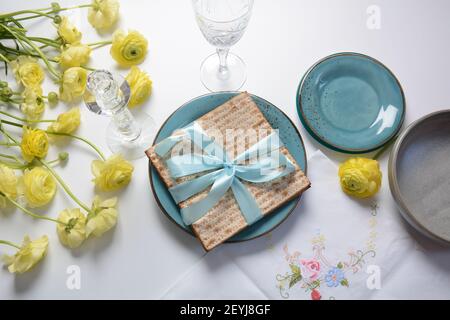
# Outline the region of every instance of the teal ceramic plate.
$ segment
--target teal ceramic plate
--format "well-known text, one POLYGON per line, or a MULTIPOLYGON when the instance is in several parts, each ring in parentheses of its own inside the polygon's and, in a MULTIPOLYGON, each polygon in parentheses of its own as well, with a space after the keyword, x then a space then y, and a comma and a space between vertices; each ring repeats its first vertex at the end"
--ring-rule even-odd
POLYGON ((314 138, 324 145, 337 151, 348 153, 366 153, 379 148, 396 136, 402 125, 405 112, 405 103, 404 94, 399 82, 390 70, 380 62, 368 56, 356 53, 339 53, 327 57, 318 62, 309 69, 303 77, 297 92, 297 107, 300 119, 307 130, 314 138))
MULTIPOLYGON (((170 135, 174 130, 185 126, 216 107, 224 103, 231 98, 239 93, 237 92, 221 92, 217 93, 213 93, 198 97, 188 102, 182 106, 171 115, 161 127, 155 139, 155 143, 159 142, 170 135)), ((304 172, 306 173, 306 153, 302 139, 297 129, 290 119, 279 109, 269 102, 253 94, 252 97, 273 128, 279 129, 279 133, 282 140, 304 172)), ((299 196, 276 210, 253 225, 247 228, 228 241, 233 242, 248 240, 261 236, 272 230, 282 223, 295 208, 301 196, 299 196)), ((175 223, 184 230, 192 234, 190 227, 185 225, 182 220, 179 209, 155 169, 151 166, 149 167, 150 177, 150 181, 155 198, 162 211, 175 223)))

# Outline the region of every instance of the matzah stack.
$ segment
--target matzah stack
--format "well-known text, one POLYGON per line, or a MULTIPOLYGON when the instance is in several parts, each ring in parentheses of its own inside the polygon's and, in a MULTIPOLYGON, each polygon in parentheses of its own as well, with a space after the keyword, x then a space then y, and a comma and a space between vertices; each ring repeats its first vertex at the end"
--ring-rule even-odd
MULTIPOLYGON (((244 92, 238 95, 196 120, 206 134, 211 137, 216 139, 216 143, 223 146, 227 153, 232 158, 248 148, 271 133, 273 129, 268 122, 248 93, 244 92), (250 133, 249 128, 265 133, 256 136, 250 133), (225 136, 226 142, 222 141, 225 136)), ((246 220, 242 214, 230 188, 220 201, 201 218, 191 225, 193 231, 207 251, 212 249, 248 226, 246 220)), ((240 180, 250 191, 264 215, 268 214, 285 203, 294 198, 310 187, 310 182, 286 148, 283 147, 279 150, 291 160, 295 167, 295 171, 284 177, 266 183, 252 183, 240 180)), ((155 152, 153 146, 146 152, 151 162, 168 188, 192 178, 191 176, 177 179, 172 179, 165 162, 170 155, 166 158, 159 157, 155 152)), ((180 209, 204 198, 209 193, 209 188, 185 201, 179 203, 180 209)))

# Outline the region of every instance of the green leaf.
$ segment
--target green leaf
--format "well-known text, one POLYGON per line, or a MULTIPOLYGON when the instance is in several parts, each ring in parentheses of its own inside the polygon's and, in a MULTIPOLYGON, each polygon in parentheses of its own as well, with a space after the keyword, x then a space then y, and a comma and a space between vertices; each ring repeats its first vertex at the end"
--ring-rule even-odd
POLYGON ((293 275, 291 277, 289 284, 289 288, 291 288, 292 287, 302 279, 302 277, 300 273, 293 273, 293 275))
POLYGON ((340 262, 337 264, 337 268, 342 269, 343 269, 344 266, 343 266, 342 262, 340 262))
POLYGON ((291 270, 293 274, 300 274, 301 276, 301 271, 300 267, 294 264, 291 264, 289 265, 291 270))
POLYGON ((321 287, 320 286, 320 280, 316 280, 312 282, 311 285, 313 288, 321 287))
POLYGON ((290 264, 289 266, 290 268, 292 273, 290 277, 289 288, 290 288, 300 281, 302 278, 301 271, 300 267, 294 264, 290 264))
POLYGON ((342 286, 349 287, 349 284, 347 279, 343 279, 343 281, 342 279, 340 283, 342 286))

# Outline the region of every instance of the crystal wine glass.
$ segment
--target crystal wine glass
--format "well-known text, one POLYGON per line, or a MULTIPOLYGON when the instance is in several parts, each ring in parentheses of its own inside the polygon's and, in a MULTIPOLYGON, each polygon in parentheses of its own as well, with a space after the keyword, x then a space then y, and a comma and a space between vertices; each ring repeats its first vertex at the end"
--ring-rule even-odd
POLYGON ((151 146, 156 133, 156 127, 152 118, 146 114, 142 114, 136 120, 127 106, 130 98, 130 87, 126 80, 121 76, 105 70, 97 70, 89 74, 87 85, 87 89, 84 98, 85 103, 88 109, 97 114, 103 114, 112 117, 112 121, 107 130, 107 134, 106 138, 108 146, 113 153, 120 153, 125 159, 132 160, 145 156, 145 150, 151 146))
POLYGON ((238 56, 229 52, 231 46, 238 42, 243 35, 249 21, 251 15, 253 4, 253 0, 192 0, 194 10, 197 22, 201 31, 208 42, 216 47, 216 53, 209 56, 204 60, 201 66, 201 81, 208 90, 213 91, 232 91, 240 89, 246 80, 246 66, 242 59, 238 56))

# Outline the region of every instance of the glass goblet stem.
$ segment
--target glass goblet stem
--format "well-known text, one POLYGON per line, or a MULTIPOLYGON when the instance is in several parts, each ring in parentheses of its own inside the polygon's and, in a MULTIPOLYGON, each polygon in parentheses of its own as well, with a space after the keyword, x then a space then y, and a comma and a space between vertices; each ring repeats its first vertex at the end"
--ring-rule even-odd
POLYGON ((216 51, 219 57, 219 75, 222 77, 226 77, 229 71, 227 61, 228 54, 230 49, 228 48, 217 48, 216 51))
POLYGON ((124 140, 129 141, 134 141, 140 136, 141 132, 141 128, 127 107, 124 106, 112 115, 113 122, 117 130, 124 140))

